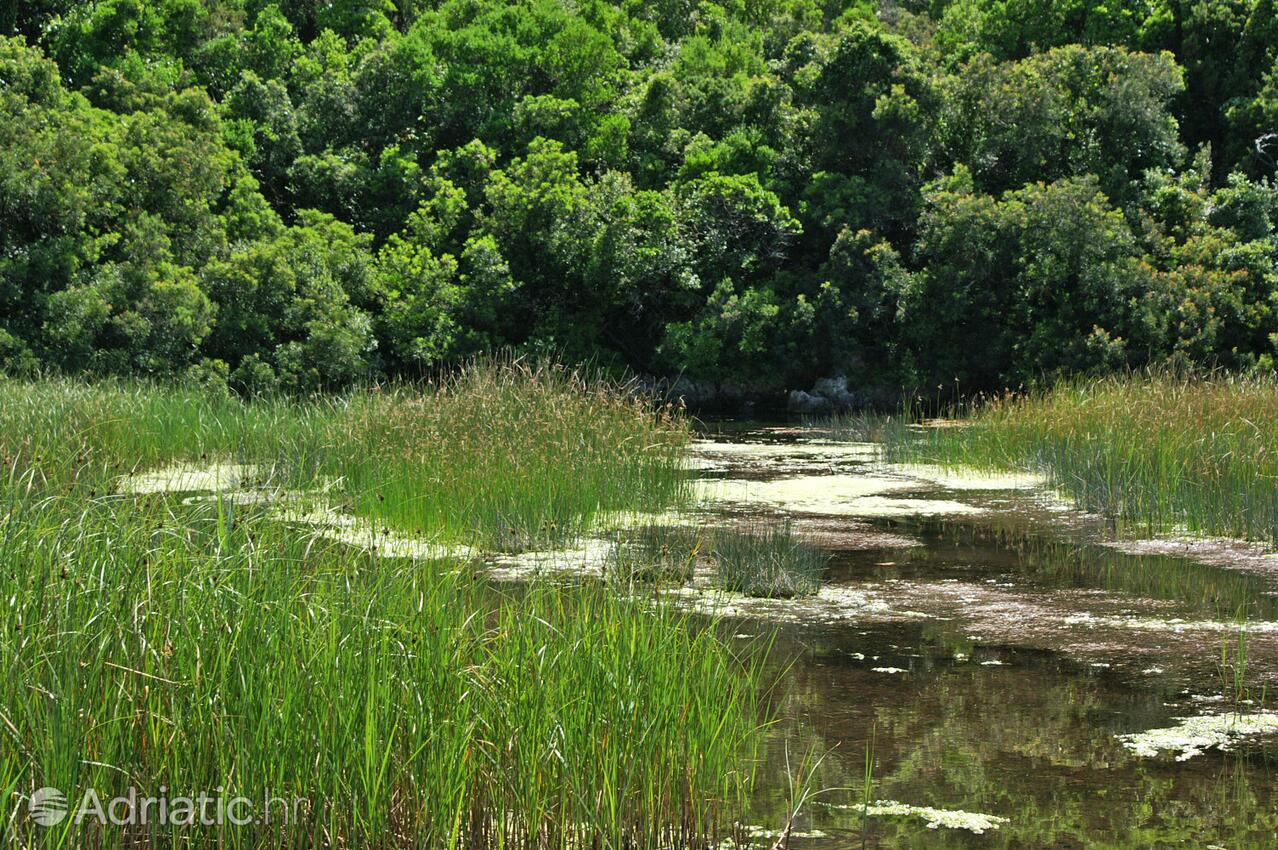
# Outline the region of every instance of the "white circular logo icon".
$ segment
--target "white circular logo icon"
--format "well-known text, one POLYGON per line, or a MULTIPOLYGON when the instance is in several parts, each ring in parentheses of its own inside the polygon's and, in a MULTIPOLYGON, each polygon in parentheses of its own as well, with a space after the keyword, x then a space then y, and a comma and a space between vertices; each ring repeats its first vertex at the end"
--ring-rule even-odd
POLYGON ((59 824, 66 818, 68 812, 67 797, 59 790, 52 787, 43 787, 33 792, 29 799, 29 813, 32 820, 41 826, 50 827, 59 824))

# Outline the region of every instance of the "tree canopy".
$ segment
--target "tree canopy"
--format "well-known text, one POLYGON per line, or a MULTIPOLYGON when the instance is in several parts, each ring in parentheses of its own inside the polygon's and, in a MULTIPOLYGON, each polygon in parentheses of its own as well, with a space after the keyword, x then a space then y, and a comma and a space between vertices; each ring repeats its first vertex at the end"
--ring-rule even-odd
POLYGON ((1278 343, 1278 13, 1272 0, 913 0, 878 4, 861 0, 521 0, 90 0, 39 0, 0 8, 0 370, 184 376, 248 391, 329 389, 376 376, 418 374, 493 348, 510 348, 771 389, 843 373, 859 385, 900 386, 959 380, 973 389, 1171 361, 1270 370, 1278 343))

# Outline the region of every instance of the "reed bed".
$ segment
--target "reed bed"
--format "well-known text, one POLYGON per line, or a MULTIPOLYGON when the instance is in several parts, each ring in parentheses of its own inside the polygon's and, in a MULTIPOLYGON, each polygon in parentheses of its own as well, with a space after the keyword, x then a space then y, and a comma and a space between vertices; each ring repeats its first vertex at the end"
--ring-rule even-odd
POLYGON ((456 540, 482 529, 485 545, 511 550, 579 535, 599 512, 666 508, 684 497, 687 479, 682 466, 689 435, 687 424, 670 407, 655 407, 610 383, 552 366, 515 366, 473 367, 430 387, 429 393, 394 391, 363 395, 351 401, 353 409, 330 439, 338 450, 327 452, 316 472, 343 478, 355 511, 407 530, 433 528, 456 540))
POLYGON ((822 550, 799 539, 788 522, 753 520, 737 527, 679 526, 656 524, 640 526, 620 535, 607 567, 609 577, 627 587, 635 584, 684 585, 693 582, 698 563, 713 564, 716 585, 723 589, 758 598, 789 598, 810 595, 819 591, 828 555, 822 550))
MULTIPOLYGON (((269 465, 295 484, 308 475, 374 475, 374 460, 331 457, 357 444, 391 455, 411 416, 374 439, 365 420, 377 404, 419 413, 436 429, 404 454, 406 466, 448 436, 442 418, 453 410, 467 429, 481 421, 461 418, 461 398, 494 381, 510 404, 557 404, 580 388, 563 372, 459 377, 437 396, 371 392, 338 400, 240 402, 185 389, 64 382, 0 384, 0 737, 0 847, 82 847, 700 847, 729 832, 748 798, 763 716, 759 658, 735 654, 709 624, 617 594, 603 583, 495 587, 463 562, 382 559, 279 521, 269 507, 215 499, 189 502, 176 494, 122 495, 114 485, 129 470, 215 455, 269 465), (126 794, 243 796, 276 816, 244 825, 101 825, 94 819, 41 827, 27 816, 28 797, 46 785, 67 792, 74 810, 89 788, 105 799, 126 794)), ((601 432, 578 435, 587 452, 581 468, 544 410, 511 410, 485 431, 459 431, 462 448, 440 449, 424 461, 430 472, 395 469, 404 487, 478 454, 487 467, 438 486, 493 509, 478 514, 479 534, 498 534, 486 524, 511 515, 526 525, 543 521, 533 499, 570 480, 592 487, 608 468, 634 484, 638 501, 670 495, 666 467, 651 462, 644 446, 678 444, 682 431, 628 398, 587 394, 571 417, 584 430, 598 412, 601 432), (495 460, 512 445, 525 451, 506 467, 495 460), (608 455, 603 447, 624 437, 621 454, 608 455), (491 482, 495 495, 466 489, 491 482)), ((551 516, 583 524, 592 510, 635 507, 621 490, 600 490, 592 496, 564 496, 551 516)), ((462 522, 463 513, 432 498, 440 513, 404 514, 462 522)), ((401 494, 380 478, 361 486, 380 486, 389 501, 401 494)))
POLYGON ((903 460, 919 460, 980 468, 1023 469, 1043 472, 1084 509, 1112 516, 1130 532, 1151 534, 1173 532, 1225 536, 1278 543, 1278 383, 1271 377, 1210 376, 1202 379, 1159 373, 1065 383, 1045 392, 987 400, 962 414, 961 426, 887 430, 889 456, 903 460))
POLYGON ((685 584, 692 580, 698 558, 711 549, 714 531, 707 527, 691 527, 654 523, 648 523, 621 533, 609 560, 608 569, 611 576, 622 583, 685 584))
POLYGON ((77 487, 85 492, 114 487, 112 476, 96 479, 82 473, 105 468, 119 477, 182 462, 205 464, 221 461, 257 465, 274 484, 305 488, 336 481, 334 494, 343 509, 399 530, 490 548, 515 549, 573 539, 604 512, 657 510, 678 504, 687 491, 682 457, 689 438, 687 423, 672 408, 655 406, 616 383, 553 365, 484 359, 443 379, 423 385, 378 387, 313 400, 260 399, 249 402, 200 390, 135 382, 91 384, 64 378, 38 382, 0 381, 0 461, 15 474, 29 475, 29 488, 77 487))

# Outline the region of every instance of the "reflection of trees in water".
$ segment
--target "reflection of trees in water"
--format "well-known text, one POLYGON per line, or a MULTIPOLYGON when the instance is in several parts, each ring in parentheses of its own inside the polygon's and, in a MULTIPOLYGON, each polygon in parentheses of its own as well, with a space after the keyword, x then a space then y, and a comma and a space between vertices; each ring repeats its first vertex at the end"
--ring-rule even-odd
MULTIPOLYGON (((971 660, 946 669, 954 652, 967 652, 960 640, 939 646, 913 627, 877 629, 856 648, 868 655, 909 651, 923 642, 933 653, 907 675, 877 674, 847 656, 856 637, 809 640, 809 654, 787 670, 776 691, 781 721, 769 738, 755 818, 782 817, 788 800, 781 770, 787 746, 791 756, 814 749, 828 753, 814 782, 820 787, 850 789, 826 795, 831 802, 858 802, 863 784, 865 748, 873 729, 876 766, 872 797, 1010 817, 1011 822, 982 840, 986 846, 1140 847, 1187 842, 1256 846, 1278 826, 1278 814, 1272 811, 1276 781, 1262 755, 1209 755, 1185 764, 1137 760, 1115 740, 1115 733, 1156 724, 1168 716, 1160 693, 1139 693, 1059 668, 1050 654, 1020 653, 1015 667, 985 668, 971 660)), ((873 825, 874 845, 907 847, 927 833, 930 847, 966 842, 966 836, 928 831, 922 821, 881 820, 873 825)), ((859 830, 859 814, 816 807, 807 813, 804 823, 826 829, 859 830)), ((779 656, 792 658, 803 646, 797 638, 782 636, 775 647, 779 656)))
POLYGON ((898 552, 894 560, 916 569, 962 563, 983 571, 1000 571, 1061 587, 1093 588, 1179 603, 1200 617, 1232 619, 1242 613, 1251 619, 1278 620, 1278 598, 1274 582, 1257 574, 1164 554, 1131 554, 1100 546, 1087 539, 1062 537, 1060 529, 1043 533, 1027 528, 1024 519, 1015 514, 992 514, 988 518, 960 523, 939 521, 919 523, 926 545, 898 552))

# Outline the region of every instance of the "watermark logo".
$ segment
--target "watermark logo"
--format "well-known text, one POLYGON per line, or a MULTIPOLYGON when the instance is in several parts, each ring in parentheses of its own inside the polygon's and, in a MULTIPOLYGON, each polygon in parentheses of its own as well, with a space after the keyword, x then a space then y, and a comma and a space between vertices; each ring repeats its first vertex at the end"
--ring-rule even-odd
POLYGON ((55 826, 62 822, 68 815, 68 804, 66 795, 58 789, 51 787, 43 787, 34 791, 29 798, 29 814, 32 820, 40 826, 49 827, 55 826))
POLYGON ((213 791, 201 791, 194 794, 172 795, 167 787, 160 786, 158 795, 144 795, 133 787, 121 796, 105 798, 94 788, 89 788, 78 798, 75 806, 70 805, 67 795, 57 788, 43 787, 33 792, 27 801, 30 820, 41 827, 55 827, 70 817, 74 824, 95 823, 104 826, 210 827, 224 825, 241 826, 295 823, 311 807, 308 799, 299 797, 287 798, 273 796, 269 791, 259 800, 240 795, 228 797, 220 787, 213 791))

